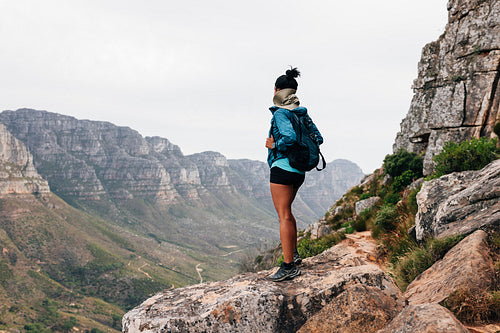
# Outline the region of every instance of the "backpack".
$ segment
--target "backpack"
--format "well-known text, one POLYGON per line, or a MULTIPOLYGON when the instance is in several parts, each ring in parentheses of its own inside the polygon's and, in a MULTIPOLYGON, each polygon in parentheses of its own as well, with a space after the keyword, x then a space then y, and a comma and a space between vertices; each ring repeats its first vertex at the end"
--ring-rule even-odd
POLYGON ((318 171, 325 169, 326 165, 325 159, 320 151, 318 142, 317 142, 312 119, 307 114, 298 116, 293 112, 289 112, 292 116, 292 125, 296 133, 297 138, 297 142, 287 150, 287 154, 290 164, 293 168, 302 171, 309 171, 316 167, 318 171), (319 160, 320 155, 322 160, 322 169, 318 168, 319 160))

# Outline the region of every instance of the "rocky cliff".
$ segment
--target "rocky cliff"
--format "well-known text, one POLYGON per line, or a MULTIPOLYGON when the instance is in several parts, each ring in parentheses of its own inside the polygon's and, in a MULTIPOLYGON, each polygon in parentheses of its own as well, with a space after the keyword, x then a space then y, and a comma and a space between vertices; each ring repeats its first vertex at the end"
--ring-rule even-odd
MULTIPOLYGON (((118 201, 136 198, 148 199, 160 206, 181 203, 213 204, 214 199, 223 195, 233 195, 237 193, 259 201, 271 214, 272 209, 268 187, 268 166, 263 162, 244 160, 228 160, 220 153, 208 152, 184 156, 179 147, 160 137, 142 137, 138 132, 126 127, 119 127, 107 122, 80 120, 67 116, 41 111, 24 109, 16 111, 5 111, 0 115, 0 119, 18 139, 24 142, 33 154, 36 168, 49 182, 53 191, 61 197, 71 200, 105 200, 118 201)), ((361 169, 349 161, 341 160, 333 162, 323 173, 311 172, 303 189, 300 194, 298 210, 302 212, 303 222, 312 222, 326 210, 330 204, 363 176, 361 169)))
POLYGON ((403 148, 409 151, 420 153, 425 151, 424 174, 431 174, 433 167, 432 157, 441 151, 446 141, 460 142, 467 139, 492 136, 492 128, 499 120, 500 89, 499 85, 500 73, 500 2, 479 0, 450 0, 448 4, 449 20, 444 33, 437 40, 425 46, 418 67, 418 77, 413 84, 414 94, 408 114, 401 124, 401 131, 397 134, 393 151, 403 148))
POLYGON ((46 193, 50 191, 47 181, 42 178, 37 172, 33 164, 33 158, 26 148, 24 144, 13 136, 6 128, 3 124, 0 124, 0 195, 15 194, 46 193))

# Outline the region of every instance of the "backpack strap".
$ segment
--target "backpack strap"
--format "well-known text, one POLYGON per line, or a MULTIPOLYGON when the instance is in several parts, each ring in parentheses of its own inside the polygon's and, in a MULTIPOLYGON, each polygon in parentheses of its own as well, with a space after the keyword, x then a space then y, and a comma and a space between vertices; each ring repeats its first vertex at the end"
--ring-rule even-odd
POLYGON ((322 168, 318 168, 316 165, 316 170, 319 171, 324 170, 326 167, 326 162, 324 157, 321 152, 320 150, 319 153, 320 157, 321 155, 322 164, 322 168))

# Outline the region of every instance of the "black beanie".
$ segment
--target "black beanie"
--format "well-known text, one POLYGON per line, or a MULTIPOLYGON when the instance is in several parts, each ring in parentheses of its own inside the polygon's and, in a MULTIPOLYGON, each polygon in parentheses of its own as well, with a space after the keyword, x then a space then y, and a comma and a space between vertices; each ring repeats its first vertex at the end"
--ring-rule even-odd
POLYGON ((284 89, 289 88, 297 90, 298 84, 295 78, 300 76, 300 73, 297 68, 292 68, 288 70, 287 70, 285 75, 280 75, 282 76, 278 77, 275 83, 275 87, 278 89, 284 89))

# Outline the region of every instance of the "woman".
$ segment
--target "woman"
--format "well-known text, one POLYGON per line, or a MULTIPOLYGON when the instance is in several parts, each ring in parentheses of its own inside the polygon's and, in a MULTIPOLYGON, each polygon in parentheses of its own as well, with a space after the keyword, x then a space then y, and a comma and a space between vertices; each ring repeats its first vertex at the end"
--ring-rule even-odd
MULTIPOLYGON (((277 272, 269 277, 272 281, 281 281, 293 278, 301 274, 297 267, 302 261, 297 250, 297 230, 296 221, 292 213, 292 203, 298 190, 305 178, 305 173, 290 166, 287 154, 288 149, 296 142, 296 135, 291 122, 292 112, 299 116, 307 114, 307 109, 299 106, 300 102, 295 94, 298 85, 296 78, 301 74, 296 68, 292 68, 275 81, 273 105, 270 109, 273 115, 269 136, 266 140, 266 146, 268 150, 268 163, 271 169, 270 182, 271 193, 274 205, 279 218, 280 228, 280 237, 284 260, 277 272)), ((322 143, 324 139, 313 124, 318 143, 322 143)))

